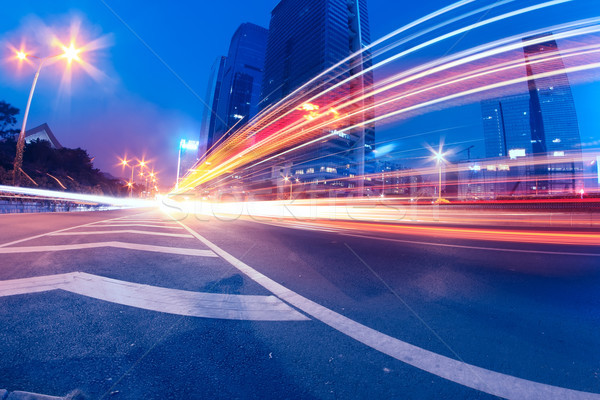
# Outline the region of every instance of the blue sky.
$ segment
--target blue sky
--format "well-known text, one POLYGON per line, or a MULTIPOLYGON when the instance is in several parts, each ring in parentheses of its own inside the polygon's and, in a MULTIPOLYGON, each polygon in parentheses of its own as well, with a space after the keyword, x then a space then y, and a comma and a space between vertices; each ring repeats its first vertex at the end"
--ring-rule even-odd
MULTIPOLYGON (((215 57, 227 53, 230 37, 240 23, 251 22, 268 27, 270 12, 278 0, 161 2, 104 0, 190 88, 184 86, 101 1, 23 0, 4 8, 0 24, 0 41, 17 45, 23 37, 33 38, 42 24, 54 26, 57 33, 68 32, 70 21, 78 17, 82 22, 82 29, 89 38, 105 37, 110 46, 93 53, 91 62, 105 73, 106 77, 97 82, 80 69, 74 68, 70 91, 61 86, 62 65, 58 63, 47 67, 42 71, 30 113, 29 128, 47 121, 61 142, 68 147, 83 147, 95 158, 95 165, 118 176, 117 157, 125 154, 154 158, 164 180, 174 180, 178 141, 182 138, 194 139, 198 136, 204 104, 192 91, 204 98, 210 69, 215 57)), ((437 129, 442 126, 460 126, 464 128, 444 133, 447 143, 475 140, 475 155, 482 150, 479 105, 473 104, 459 109, 436 112, 435 117, 425 116, 378 129, 378 140, 404 136, 437 129)), ((372 39, 376 39, 412 20, 447 5, 449 1, 429 0, 415 5, 414 1, 368 0, 372 39)), ((6 59, 8 49, 4 47, 5 54, 0 66, 0 98, 24 110, 34 70, 30 68, 17 69, 14 62, 6 59)), ((600 128, 597 117, 599 85, 597 81, 573 86, 583 141, 598 139, 600 128)), ((484 32, 471 34, 418 55, 414 62, 439 56, 449 49, 456 49, 500 37, 512 30, 524 30, 531 21, 520 19, 510 25, 500 25, 484 32)), ((600 15, 600 3, 596 0, 576 0, 571 4, 545 14, 543 20, 536 19, 537 26, 600 15)), ((424 142, 437 143, 441 134, 437 133, 398 143, 397 149, 423 147, 424 142)), ((519 5, 533 2, 518 0, 519 5)))

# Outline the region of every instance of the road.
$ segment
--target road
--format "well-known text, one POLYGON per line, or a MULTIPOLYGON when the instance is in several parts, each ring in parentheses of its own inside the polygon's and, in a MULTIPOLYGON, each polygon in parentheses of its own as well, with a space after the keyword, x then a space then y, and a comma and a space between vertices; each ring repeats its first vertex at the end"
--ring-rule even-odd
POLYGON ((366 232, 330 230, 303 224, 291 229, 290 222, 207 219, 146 209, 113 211, 0 216, 0 388, 59 396, 78 388, 91 399, 292 398, 471 398, 600 398, 600 250, 598 246, 565 245, 415 236, 401 232, 366 232))

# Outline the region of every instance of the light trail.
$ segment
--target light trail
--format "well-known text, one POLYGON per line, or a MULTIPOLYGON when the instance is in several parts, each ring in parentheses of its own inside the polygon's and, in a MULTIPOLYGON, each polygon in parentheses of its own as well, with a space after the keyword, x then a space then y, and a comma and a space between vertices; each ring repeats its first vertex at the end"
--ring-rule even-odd
POLYGON ((23 187, 19 187, 0 185, 0 193, 5 193, 18 194, 32 196, 29 200, 34 201, 37 199, 57 199, 84 202, 89 203, 110 205, 120 207, 151 207, 156 206, 156 202, 148 200, 115 197, 66 192, 39 189, 23 187))
MULTIPOLYGON (((483 58, 501 54, 508 51, 521 48, 525 45, 531 45, 543 42, 544 38, 540 38, 524 43, 514 43, 508 46, 501 47, 492 51, 482 52, 485 47, 480 47, 464 52, 464 54, 476 54, 469 57, 446 65, 421 72, 418 74, 397 82, 390 84, 383 88, 375 90, 352 101, 341 105, 333 104, 337 107, 345 107, 392 88, 408 83, 417 79, 429 76, 447 69, 478 60, 483 58)), ((311 144, 335 135, 328 134, 290 150, 277 154, 252 165, 247 168, 250 168, 311 144)), ((596 26, 592 28, 566 32, 557 36, 562 39, 584 34, 594 33, 599 31, 600 27, 596 26)), ((422 68, 417 68, 408 72, 403 72, 397 76, 401 77, 407 76, 416 71, 422 68)), ((538 57, 537 63, 552 60, 549 56, 538 57)), ((526 65, 526 61, 522 61, 518 64, 514 64, 509 68, 516 68, 526 65)), ((483 75, 470 75, 463 78, 462 81, 469 79, 475 79, 483 75)), ((586 24, 592 22, 599 23, 600 19, 583 21, 586 24)), ((449 85, 449 83, 445 83, 431 88, 429 90, 449 85)), ((366 109, 375 108, 388 103, 379 102, 376 106, 371 107, 366 109)), ((317 126, 314 130, 327 127, 328 123, 323 124, 325 125, 317 126)), ((364 109, 356 112, 350 116, 355 116, 364 112, 364 109)), ((355 128, 361 125, 355 125, 346 128, 347 131, 355 128)), ((533 35, 540 32, 527 32, 526 36, 533 35)), ((440 61, 435 63, 443 63, 455 56, 440 61)), ((282 132, 282 135, 289 133, 289 129, 282 132)), ((500 71, 499 70, 488 72, 488 74, 500 71)), ((518 39, 520 37, 513 37, 512 40, 518 39)), ((493 67, 492 66, 482 69, 485 70, 493 67)), ((557 71, 557 74, 565 72, 563 71, 557 71)), ((462 80, 458 80, 450 83, 456 83, 462 80)))
MULTIPOLYGON (((462 8, 477 1, 459 2, 403 27, 328 69, 236 129, 231 129, 180 183, 180 189, 172 192, 171 197, 189 199, 181 203, 164 198, 163 205, 205 216, 277 219, 286 225, 309 224, 311 229, 427 236, 435 238, 577 245, 597 245, 599 237, 596 233, 574 232, 569 228, 598 228, 598 221, 574 218, 570 213, 551 215, 551 222, 538 213, 526 215, 492 215, 452 209, 436 209, 433 216, 422 216, 423 204, 432 202, 442 187, 434 178, 442 169, 432 164, 421 168, 319 178, 317 183, 299 180, 298 169, 329 157, 356 151, 355 131, 424 113, 434 109, 476 102, 491 96, 520 93, 528 82, 567 74, 571 83, 583 80, 587 72, 600 69, 600 46, 597 41, 600 30, 600 16, 530 30, 463 50, 401 70, 364 87, 362 91, 350 90, 353 82, 411 55, 460 35, 520 16, 572 2, 568 0, 547 1, 505 12, 447 32, 440 30, 487 11, 511 4, 514 0, 506 0, 469 11, 462 8), (560 51, 540 53, 524 57, 523 48, 544 43, 549 40, 562 41, 560 51), (348 141, 348 147, 325 154, 310 153, 325 141, 339 141, 338 136, 348 141), (378 60, 359 73, 351 74, 345 63, 360 55, 366 60, 378 60), (427 27, 422 24, 460 9, 461 14, 427 27), (551 65, 552 69, 527 75, 523 71, 530 65, 551 65), (342 205, 315 198, 323 196, 345 197, 342 205), (398 222, 398 207, 411 208, 405 213, 411 221, 398 222), (493 226, 503 229, 470 229, 454 226, 493 226), (542 232, 540 226, 565 229, 561 232, 542 232), (358 180, 369 181, 367 192, 355 184, 358 180), (385 197, 385 202, 377 203, 361 196, 366 193, 378 201, 385 197), (283 197, 291 202, 255 201, 259 199, 271 200, 283 197), (418 44, 418 40, 433 33, 437 35, 418 44), (529 226, 526 233, 510 228, 529 226), (211 200, 200 204, 194 200, 202 197, 211 200), (390 51, 409 45, 394 55, 390 51), (422 29, 416 32, 408 32, 418 26, 422 29), (445 224, 453 227, 425 226, 445 224), (564 61, 570 65, 558 67, 564 61), (235 202, 222 201, 226 197, 235 202)), ((446 196, 452 200, 459 198, 457 193, 448 193, 448 188, 476 184, 478 192, 468 195, 480 201, 496 197, 500 186, 511 196, 528 196, 534 188, 536 196, 553 196, 563 182, 561 177, 536 175, 537 168, 570 166, 578 178, 564 194, 569 207, 596 207, 598 203, 584 199, 584 182, 593 176, 582 167, 595 161, 580 151, 567 151, 510 159, 477 159, 475 163, 444 165, 446 196), (464 175, 475 169, 487 171, 484 180, 465 180, 464 175), (526 171, 516 177, 512 171, 526 171)), ((405 148, 389 154, 409 154, 412 159, 422 158, 405 148)), ((455 146, 472 143, 473 139, 455 142, 455 146)))
MULTIPOLYGON (((271 222, 290 227, 310 227, 317 230, 343 232, 378 233, 396 235, 431 237, 444 239, 490 241, 581 246, 600 246, 600 218, 590 219, 587 213, 574 214, 570 212, 555 213, 528 211, 465 209, 458 207, 441 208, 434 206, 405 205, 377 199, 353 201, 353 199, 312 199, 289 202, 283 201, 261 202, 185 202, 181 203, 165 197, 161 206, 166 210, 198 215, 203 220, 214 218, 224 221, 241 219, 262 222, 271 222)), ((600 200, 589 203, 600 209, 600 200)), ((564 201, 567 205, 580 203, 564 201)))
MULTIPOLYGON (((375 118, 357 123, 319 137, 287 150, 281 152, 253 164, 246 169, 252 168, 276 158, 301 149, 321 141, 362 126, 421 109, 430 107, 434 105, 492 90, 511 86, 516 84, 547 77, 595 69, 600 68, 600 62, 583 65, 511 79, 484 86, 455 93, 432 100, 405 107, 386 113, 375 118)), ((425 88, 414 92, 392 96, 381 101, 374 105, 339 118, 347 119, 361 114, 370 109, 378 108, 421 93, 438 89, 458 83, 488 75, 492 75, 502 70, 525 66, 527 62, 523 61, 518 64, 509 64, 509 66, 490 70, 488 66, 485 72, 479 73, 425 88)), ((207 181, 221 174, 226 170, 233 169, 243 164, 246 160, 241 160, 239 155, 227 164, 223 163, 221 169, 207 175, 204 181, 207 181)), ((578 49, 565 57, 598 53, 600 47, 596 45, 583 50, 578 49)), ((326 121, 312 130, 319 131, 328 126, 330 122, 326 121)), ((547 57, 532 62, 536 63, 548 61, 557 57, 547 57)), ((301 134, 306 136, 305 131, 301 134)), ((180 191, 185 191, 185 187, 180 191)))
MULTIPOLYGON (((486 86, 457 93, 428 102, 418 104, 379 116, 373 119, 361 122, 306 142, 294 148, 276 154, 250 166, 252 167, 318 142, 319 141, 353 129, 360 126, 401 114, 428 107, 432 105, 494 89, 505 87, 535 79, 586 70, 598 68, 598 62, 586 65, 573 67, 532 76, 513 79, 486 86)), ((347 119, 363 113, 367 110, 382 106, 426 91, 430 91, 487 75, 492 75, 503 70, 512 69, 526 65, 525 60, 517 64, 513 62, 504 67, 490 70, 490 67, 484 68, 484 72, 474 74, 452 81, 448 81, 438 85, 428 87, 412 93, 396 96, 379 101, 375 105, 339 118, 341 120, 347 119)), ((244 154, 255 150, 256 146, 241 153, 226 163, 221 164, 221 169, 214 170, 212 174, 206 176, 205 181, 211 179, 225 170, 234 169, 247 160, 240 160, 244 154)), ((597 53, 597 46, 591 48, 582 48, 568 51, 563 58, 597 53)), ((321 130, 329 125, 332 121, 327 121, 310 130, 311 132, 321 130)), ((533 63, 544 62, 557 57, 547 57, 532 61, 533 63)), ((306 131, 301 133, 303 137, 307 135, 306 131)), ((288 134, 289 129, 281 133, 288 134)), ((390 85, 387 89, 398 85, 390 85)), ((266 147, 262 142, 259 146, 266 147)), ((429 74, 421 74, 425 76, 429 74)))

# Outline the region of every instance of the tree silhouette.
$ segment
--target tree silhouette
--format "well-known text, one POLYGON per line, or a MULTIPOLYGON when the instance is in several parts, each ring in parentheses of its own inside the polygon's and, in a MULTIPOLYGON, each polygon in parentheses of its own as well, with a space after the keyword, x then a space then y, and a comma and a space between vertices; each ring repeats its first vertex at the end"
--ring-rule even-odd
POLYGON ((13 128, 17 121, 16 118, 20 111, 8 103, 0 100, 0 138, 12 138, 19 133, 18 129, 13 128))

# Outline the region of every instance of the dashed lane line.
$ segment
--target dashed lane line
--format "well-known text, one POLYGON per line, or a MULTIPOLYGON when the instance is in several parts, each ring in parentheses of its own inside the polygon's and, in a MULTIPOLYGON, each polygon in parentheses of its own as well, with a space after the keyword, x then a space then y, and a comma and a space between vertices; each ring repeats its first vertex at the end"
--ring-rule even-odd
POLYGON ((273 295, 264 296, 260 295, 238 295, 214 293, 197 292, 153 286, 128 282, 81 272, 73 272, 64 274, 0 281, 0 297, 43 292, 55 290, 61 290, 113 303, 154 311, 186 316, 221 319, 236 320, 271 321, 305 321, 309 319, 273 295))
POLYGON ((316 303, 272 280, 206 239, 183 223, 178 221, 185 229, 213 251, 250 278, 286 302, 344 334, 374 349, 415 367, 464 386, 497 396, 510 399, 537 399, 542 400, 591 399, 600 400, 600 394, 578 391, 528 380, 504 374, 459 361, 410 344, 368 327, 316 303))
POLYGON ((181 248, 161 246, 113 241, 106 242, 84 243, 61 245, 37 246, 11 247, 4 247, 0 248, 0 254, 30 253, 39 252, 48 252, 74 250, 81 250, 86 249, 108 247, 135 250, 173 254, 204 257, 218 257, 212 250, 206 250, 187 248, 181 248))

